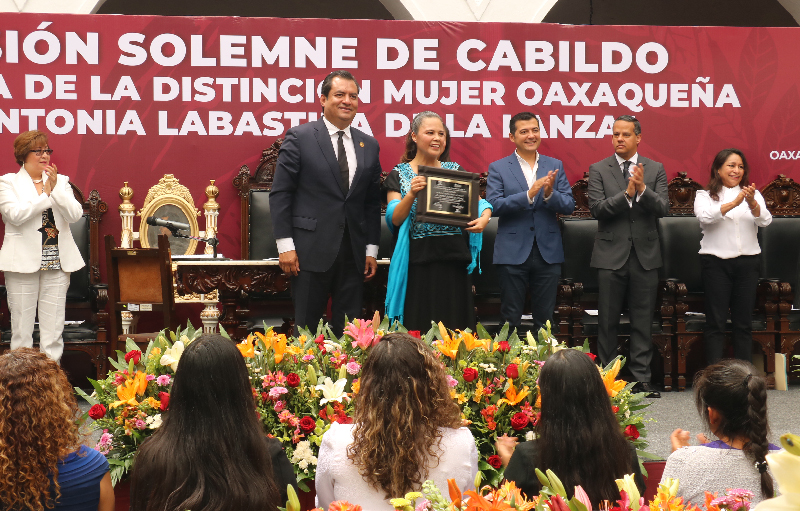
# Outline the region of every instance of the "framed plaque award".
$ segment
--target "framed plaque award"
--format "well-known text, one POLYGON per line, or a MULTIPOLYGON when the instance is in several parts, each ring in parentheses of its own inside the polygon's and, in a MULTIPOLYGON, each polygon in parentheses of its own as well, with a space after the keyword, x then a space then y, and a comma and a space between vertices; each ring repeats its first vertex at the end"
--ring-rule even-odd
POLYGON ((464 227, 479 216, 478 207, 480 190, 479 185, 479 175, 471 172, 423 166, 419 166, 418 175, 426 178, 427 184, 417 195, 416 219, 423 222, 434 223, 464 227))

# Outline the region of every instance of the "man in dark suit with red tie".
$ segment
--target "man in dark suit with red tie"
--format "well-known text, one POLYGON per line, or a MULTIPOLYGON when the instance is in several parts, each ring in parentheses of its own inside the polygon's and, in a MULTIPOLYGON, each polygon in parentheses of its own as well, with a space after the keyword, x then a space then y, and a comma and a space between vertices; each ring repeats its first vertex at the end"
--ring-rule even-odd
POLYGON ((588 187, 590 211, 598 221, 598 229, 595 239, 591 262, 592 267, 598 268, 599 293, 598 302, 598 350, 602 364, 608 364, 617 354, 617 334, 624 301, 627 296, 631 329, 629 367, 637 383, 633 391, 647 393, 649 397, 661 397, 651 382, 650 365, 654 349, 651 332, 658 282, 658 268, 662 266, 657 225, 657 219, 667 214, 669 210, 666 173, 662 164, 638 155, 638 146, 641 140, 641 126, 637 119, 628 115, 618 117, 613 125, 612 144, 616 154, 590 166, 588 187))
POLYGON ((328 297, 332 298, 331 328, 338 335, 342 335, 345 315, 351 319, 361 316, 363 282, 372 278, 377 270, 377 247, 380 237, 380 176, 379 147, 376 139, 350 126, 357 112, 359 87, 351 73, 342 70, 330 73, 322 83, 320 101, 323 111, 323 118, 291 129, 287 132, 279 153, 270 199, 273 229, 277 242, 281 269, 291 276, 292 295, 295 311, 295 328, 306 327, 315 330, 327 307, 328 297))

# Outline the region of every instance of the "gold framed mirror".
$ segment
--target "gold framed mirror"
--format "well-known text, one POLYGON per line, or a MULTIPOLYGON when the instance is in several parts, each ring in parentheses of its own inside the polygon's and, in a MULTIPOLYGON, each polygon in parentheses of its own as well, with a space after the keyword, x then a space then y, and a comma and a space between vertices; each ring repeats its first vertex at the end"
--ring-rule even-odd
POLYGON ((186 255, 195 253, 198 241, 193 239, 179 238, 174 237, 169 229, 164 227, 150 226, 146 221, 148 217, 152 216, 158 219, 187 224, 191 227, 189 234, 196 237, 200 235, 198 220, 201 212, 196 208, 188 188, 179 183, 178 179, 171 174, 167 174, 149 190, 142 207, 136 214, 142 218, 139 229, 139 241, 142 248, 157 247, 157 235, 162 234, 168 234, 172 253, 186 255))

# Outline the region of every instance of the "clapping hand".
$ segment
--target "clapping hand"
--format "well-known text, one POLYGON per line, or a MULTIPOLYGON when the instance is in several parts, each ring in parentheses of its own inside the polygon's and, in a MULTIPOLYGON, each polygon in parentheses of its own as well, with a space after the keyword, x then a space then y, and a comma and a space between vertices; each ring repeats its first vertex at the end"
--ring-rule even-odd
POLYGON ((552 191, 552 187, 555 179, 555 175, 557 171, 549 171, 547 175, 535 180, 531 186, 528 192, 528 197, 532 199, 538 193, 540 189, 545 188, 545 197, 552 191))
POLYGON ((630 169, 631 175, 629 182, 629 189, 630 187, 630 183, 634 184, 635 193, 639 194, 643 193, 645 189, 644 176, 644 169, 642 163, 638 163, 630 169))
POLYGON ((744 199, 748 204, 751 209, 757 207, 757 202, 755 199, 755 193, 756 189, 755 184, 750 184, 749 186, 743 187, 740 193, 743 194, 744 199))
POLYGON ((514 451, 518 443, 518 439, 515 437, 509 437, 506 433, 502 436, 498 437, 495 444, 496 450, 502 461, 504 467, 507 466, 514 451))
POLYGON ((56 164, 52 164, 45 167, 45 172, 47 175, 47 180, 43 188, 43 192, 49 196, 55 187, 57 183, 57 178, 58 174, 56 164))
MULTIPOLYGON (((673 452, 683 447, 690 446, 690 431, 678 428, 670 435, 670 439, 673 452)), ((698 433, 695 437, 701 445, 708 442, 707 437, 702 433, 698 433)))
POLYGON ((549 171, 547 176, 542 179, 545 179, 543 187, 544 191, 543 193, 544 197, 548 197, 552 192, 558 170, 553 171, 549 171))

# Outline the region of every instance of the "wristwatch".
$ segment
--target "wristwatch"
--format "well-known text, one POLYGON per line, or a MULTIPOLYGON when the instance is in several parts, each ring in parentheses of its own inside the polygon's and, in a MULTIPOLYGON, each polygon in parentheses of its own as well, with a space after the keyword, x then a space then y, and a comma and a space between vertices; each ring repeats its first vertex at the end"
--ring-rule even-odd
POLYGON ((625 198, 629 201, 633 199, 631 197, 628 193, 626 189, 624 192, 624 194, 625 198))

